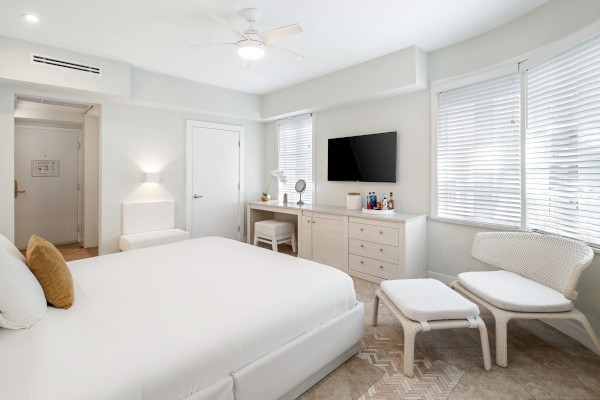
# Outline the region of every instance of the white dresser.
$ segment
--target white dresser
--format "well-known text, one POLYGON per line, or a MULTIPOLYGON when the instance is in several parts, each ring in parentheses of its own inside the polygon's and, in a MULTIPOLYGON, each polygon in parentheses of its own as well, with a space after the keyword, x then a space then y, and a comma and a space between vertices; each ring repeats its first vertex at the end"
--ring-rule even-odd
POLYGON ((267 219, 279 219, 294 222, 297 228, 299 243, 299 256, 308 259, 336 267, 353 276, 378 283, 385 279, 418 278, 426 275, 426 215, 399 213, 392 215, 367 215, 358 210, 348 210, 343 207, 311 205, 307 204, 301 207, 293 203, 284 204, 276 201, 249 203, 247 213, 247 238, 253 238, 253 226, 256 221, 267 219))

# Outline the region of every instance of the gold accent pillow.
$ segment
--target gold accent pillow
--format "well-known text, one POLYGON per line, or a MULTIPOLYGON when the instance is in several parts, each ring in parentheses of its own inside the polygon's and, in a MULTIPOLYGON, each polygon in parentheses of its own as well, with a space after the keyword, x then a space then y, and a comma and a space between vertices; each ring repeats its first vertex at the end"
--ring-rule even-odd
POLYGON ((29 241, 27 249, 27 265, 39 282, 44 292, 47 302, 56 307, 67 309, 74 303, 74 289, 72 276, 63 257, 53 244, 42 238, 36 235, 32 235, 29 241))

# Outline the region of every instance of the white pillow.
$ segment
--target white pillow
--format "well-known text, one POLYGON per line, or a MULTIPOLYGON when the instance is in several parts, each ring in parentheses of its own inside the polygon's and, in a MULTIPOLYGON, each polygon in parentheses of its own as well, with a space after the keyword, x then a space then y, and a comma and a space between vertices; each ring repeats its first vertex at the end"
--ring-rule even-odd
POLYGON ((7 250, 9 254, 18 259, 24 263, 26 263, 26 259, 25 258, 15 245, 8 239, 4 236, 0 234, 0 249, 5 249, 7 250))
POLYGON ((13 256, 9 250, 0 247, 0 327, 12 329, 16 329, 29 328, 43 317, 47 309, 47 302, 42 287, 24 262, 13 256))

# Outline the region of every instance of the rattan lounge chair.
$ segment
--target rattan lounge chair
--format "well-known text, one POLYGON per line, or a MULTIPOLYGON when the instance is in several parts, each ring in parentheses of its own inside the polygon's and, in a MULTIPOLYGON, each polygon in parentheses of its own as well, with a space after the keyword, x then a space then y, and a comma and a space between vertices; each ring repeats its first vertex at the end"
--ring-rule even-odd
POLYGON ((600 355, 600 344, 587 318, 578 310, 574 308, 573 303, 577 296, 576 287, 582 272, 592 262, 593 252, 589 246, 577 241, 555 236, 532 233, 493 232, 475 234, 471 255, 476 259, 500 269, 496 271, 468 272, 459 274, 451 286, 492 313, 496 322, 496 364, 502 367, 507 367, 507 324, 512 319, 577 320, 583 327, 600 355))

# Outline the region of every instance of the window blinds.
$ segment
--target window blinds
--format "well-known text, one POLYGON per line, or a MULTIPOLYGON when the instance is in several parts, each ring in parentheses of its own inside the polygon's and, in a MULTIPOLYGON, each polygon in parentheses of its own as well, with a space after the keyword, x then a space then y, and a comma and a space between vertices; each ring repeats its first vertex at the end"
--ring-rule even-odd
POLYGON ((527 222, 528 228, 571 237, 600 246, 600 36, 595 36, 527 70, 527 79, 526 184, 527 222))
POLYGON ((511 74, 442 92, 438 96, 437 159, 437 213, 439 217, 466 221, 517 226, 521 226, 520 131, 520 83, 519 76, 516 72, 511 74))
POLYGON ((295 202, 300 198, 295 190, 295 183, 300 179, 306 180, 306 191, 302 194, 302 198, 305 203, 312 203, 313 185, 313 176, 312 167, 313 163, 312 134, 312 118, 311 113, 299 116, 285 119, 277 121, 278 145, 278 169, 283 170, 287 180, 286 184, 279 183, 278 188, 278 199, 283 200, 284 193, 288 193, 288 202, 295 202))

